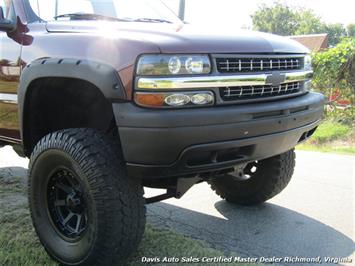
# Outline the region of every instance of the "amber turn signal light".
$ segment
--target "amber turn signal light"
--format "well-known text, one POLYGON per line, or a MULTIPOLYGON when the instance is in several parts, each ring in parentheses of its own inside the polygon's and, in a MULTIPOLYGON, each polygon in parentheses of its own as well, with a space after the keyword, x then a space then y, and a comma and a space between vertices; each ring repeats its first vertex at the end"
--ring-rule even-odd
POLYGON ((160 107, 164 106, 165 96, 164 94, 152 93, 136 93, 135 96, 135 101, 138 105, 146 107, 160 107))

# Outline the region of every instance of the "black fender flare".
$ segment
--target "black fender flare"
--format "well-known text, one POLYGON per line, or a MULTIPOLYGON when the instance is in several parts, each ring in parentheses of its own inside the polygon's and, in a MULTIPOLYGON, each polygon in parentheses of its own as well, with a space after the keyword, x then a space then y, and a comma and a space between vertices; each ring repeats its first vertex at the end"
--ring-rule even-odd
POLYGON ((22 71, 20 79, 20 84, 18 90, 18 104, 20 128, 22 140, 23 140, 24 127, 24 117, 26 98, 29 86, 35 81, 42 78, 72 78, 86 81, 96 86, 104 96, 107 99, 111 102, 121 102, 127 100, 126 92, 117 71, 114 67, 103 63, 87 60, 64 58, 44 58, 42 59, 38 59, 28 64, 22 71))

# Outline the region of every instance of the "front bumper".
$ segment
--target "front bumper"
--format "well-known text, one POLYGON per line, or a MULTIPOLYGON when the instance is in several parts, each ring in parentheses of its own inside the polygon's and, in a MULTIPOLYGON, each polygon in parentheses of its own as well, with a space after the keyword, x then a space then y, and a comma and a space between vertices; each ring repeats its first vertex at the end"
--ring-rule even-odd
POLYGON ((113 104, 114 111, 129 175, 141 178, 155 178, 191 175, 218 171, 230 168, 240 163, 268 158, 291 149, 300 142, 306 139, 313 133, 323 116, 324 95, 316 93, 309 93, 303 96, 272 102, 240 105, 222 106, 194 109, 168 110, 158 110, 144 109, 136 106, 131 103, 121 103, 113 104))

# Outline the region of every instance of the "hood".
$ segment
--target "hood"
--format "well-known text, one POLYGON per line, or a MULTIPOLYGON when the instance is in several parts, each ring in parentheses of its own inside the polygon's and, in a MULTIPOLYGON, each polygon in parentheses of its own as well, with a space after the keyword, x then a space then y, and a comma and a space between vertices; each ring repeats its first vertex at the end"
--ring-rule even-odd
POLYGON ((162 53, 246 53, 281 53, 302 54, 310 52, 306 47, 291 39, 270 34, 263 33, 244 30, 239 30, 232 33, 212 32, 207 29, 190 25, 178 25, 159 23, 110 22, 86 21, 57 21, 55 22, 49 22, 46 27, 48 32, 79 33, 85 33, 108 36, 123 40, 127 39, 153 43, 159 48, 162 53))

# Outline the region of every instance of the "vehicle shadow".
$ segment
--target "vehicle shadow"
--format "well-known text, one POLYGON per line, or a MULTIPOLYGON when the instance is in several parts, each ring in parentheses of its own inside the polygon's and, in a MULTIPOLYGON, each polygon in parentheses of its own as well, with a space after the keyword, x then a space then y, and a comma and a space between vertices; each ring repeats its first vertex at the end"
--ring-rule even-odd
POLYGON ((242 207, 230 204, 224 201, 219 201, 214 205, 222 218, 182 208, 166 203, 159 203, 148 206, 148 222, 157 227, 171 229, 188 236, 208 242, 212 247, 224 252, 226 256, 235 254, 247 257, 283 257, 287 256, 312 258, 320 256, 324 261, 324 257, 345 258, 351 256, 355 249, 354 242, 344 234, 319 221, 283 207, 268 203, 255 207, 242 207))

